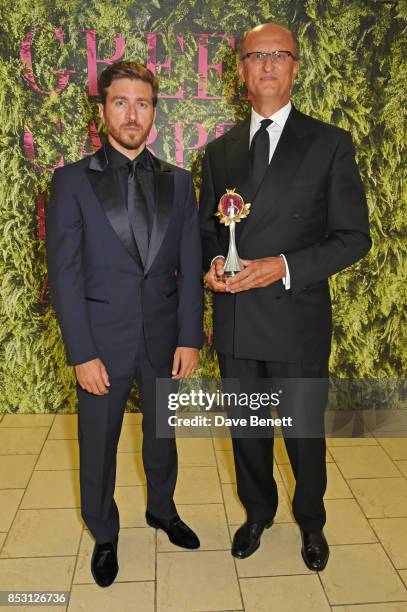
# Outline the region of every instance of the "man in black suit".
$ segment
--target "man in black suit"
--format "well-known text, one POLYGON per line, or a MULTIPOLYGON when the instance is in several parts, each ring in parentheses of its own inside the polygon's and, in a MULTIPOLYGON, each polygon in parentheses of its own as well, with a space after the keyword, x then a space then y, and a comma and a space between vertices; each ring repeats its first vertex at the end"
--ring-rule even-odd
MULTIPOLYGON (((287 379, 285 388, 294 399, 290 409, 300 422, 312 421, 313 435, 286 436, 285 442, 296 481, 293 512, 301 530, 303 559, 309 568, 320 571, 327 563, 329 551, 323 532, 326 517, 323 500, 326 485, 325 444, 323 424, 327 384, 318 384, 327 379, 331 340, 331 308, 328 278, 366 255, 371 245, 365 196, 355 161, 351 137, 348 132, 316 120, 299 112, 290 102, 291 86, 299 68, 299 46, 294 34, 277 24, 263 24, 245 33, 239 48, 239 75, 246 85, 253 110, 248 118, 208 145, 204 159, 200 211, 206 285, 213 291, 214 323, 214 340, 222 378, 236 378, 248 385, 257 379, 287 379), (236 225, 236 244, 245 269, 223 282, 224 260, 228 247, 229 233, 214 215, 221 196, 232 187, 251 207, 249 216, 236 225)), ((232 549, 233 556, 245 558, 258 548, 263 530, 271 525, 278 503, 277 488, 273 475, 273 437, 233 438, 238 494, 247 514, 247 521, 235 534, 232 549)))
POLYGON ((197 368, 202 338, 203 297, 198 212, 190 173, 158 159, 146 149, 146 141, 155 118, 159 82, 146 67, 135 62, 118 62, 105 69, 99 78, 100 114, 107 130, 107 143, 92 156, 58 170, 54 173, 47 225, 48 269, 55 307, 65 344, 69 364, 74 366, 77 380, 80 463, 81 507, 83 518, 96 541, 91 566, 94 578, 101 587, 113 583, 118 570, 117 553, 119 514, 114 498, 117 447, 125 407, 134 379, 138 382, 141 395, 143 440, 142 453, 147 482, 147 523, 166 532, 173 543, 184 548, 199 548, 199 538, 179 518, 173 499, 177 475, 176 443, 170 429, 166 437, 156 437, 156 425, 166 419, 167 406, 155 406, 155 386, 157 378, 181 379, 190 375, 197 368))

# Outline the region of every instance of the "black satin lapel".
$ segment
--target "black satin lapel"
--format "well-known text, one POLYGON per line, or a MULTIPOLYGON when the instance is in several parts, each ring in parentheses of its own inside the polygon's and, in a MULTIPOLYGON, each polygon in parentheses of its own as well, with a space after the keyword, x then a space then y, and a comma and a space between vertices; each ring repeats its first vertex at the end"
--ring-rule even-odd
POLYGON ((301 137, 297 136, 295 130, 295 122, 289 118, 286 123, 271 161, 264 178, 257 191, 254 198, 249 216, 244 222, 243 232, 245 232, 258 222, 261 217, 277 204, 285 186, 290 183, 297 171, 309 147, 310 142, 313 138, 313 134, 309 133, 301 137))
POLYGON ((145 269, 145 273, 149 270, 160 248, 169 223, 170 218, 173 205, 174 193, 174 175, 169 166, 154 158, 154 175, 156 195, 156 207, 152 229, 151 236, 145 269))
POLYGON ((133 234, 130 226, 127 212, 119 186, 116 182, 115 177, 111 169, 107 164, 101 165, 101 158, 99 154, 98 158, 93 157, 87 170, 87 175, 100 204, 106 215, 113 229, 129 253, 139 262, 139 255, 133 234))

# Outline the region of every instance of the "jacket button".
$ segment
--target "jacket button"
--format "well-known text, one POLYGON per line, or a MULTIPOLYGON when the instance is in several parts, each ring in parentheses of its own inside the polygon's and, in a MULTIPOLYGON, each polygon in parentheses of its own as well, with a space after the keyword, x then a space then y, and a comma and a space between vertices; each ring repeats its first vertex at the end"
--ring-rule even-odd
POLYGON ((301 216, 300 215, 298 212, 294 212, 292 215, 292 218, 297 219, 301 216))

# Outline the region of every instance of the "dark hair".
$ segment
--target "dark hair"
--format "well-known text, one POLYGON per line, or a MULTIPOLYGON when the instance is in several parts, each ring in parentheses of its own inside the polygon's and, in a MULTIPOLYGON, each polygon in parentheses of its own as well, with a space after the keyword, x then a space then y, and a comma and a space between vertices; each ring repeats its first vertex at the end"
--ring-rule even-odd
POLYGON ((100 100, 104 106, 106 102, 107 91, 113 80, 126 78, 133 80, 140 80, 150 84, 152 88, 152 95, 153 107, 157 106, 159 83, 158 85, 158 80, 150 70, 143 64, 133 61, 120 61, 111 64, 103 70, 98 79, 98 88, 100 100))
MULTIPOLYGON (((240 60, 242 57, 243 50, 244 48, 244 44, 247 37, 252 31, 251 29, 244 32, 238 41, 237 46, 237 52, 240 60)), ((290 30, 286 30, 291 33, 293 44, 295 60, 298 61, 300 57, 300 46, 298 38, 294 32, 290 30)), ((278 25, 280 24, 275 24, 278 25)))

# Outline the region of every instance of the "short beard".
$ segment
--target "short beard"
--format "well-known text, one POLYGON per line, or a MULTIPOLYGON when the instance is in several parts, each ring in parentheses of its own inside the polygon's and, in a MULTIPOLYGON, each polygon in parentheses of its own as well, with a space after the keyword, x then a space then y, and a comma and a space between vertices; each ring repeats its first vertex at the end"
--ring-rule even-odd
POLYGON ((152 126, 154 121, 152 121, 148 128, 142 132, 137 138, 137 140, 131 140, 129 139, 125 141, 120 135, 120 130, 115 129, 111 131, 108 129, 109 135, 121 146, 126 149, 130 151, 136 150, 140 148, 147 140, 152 126))

